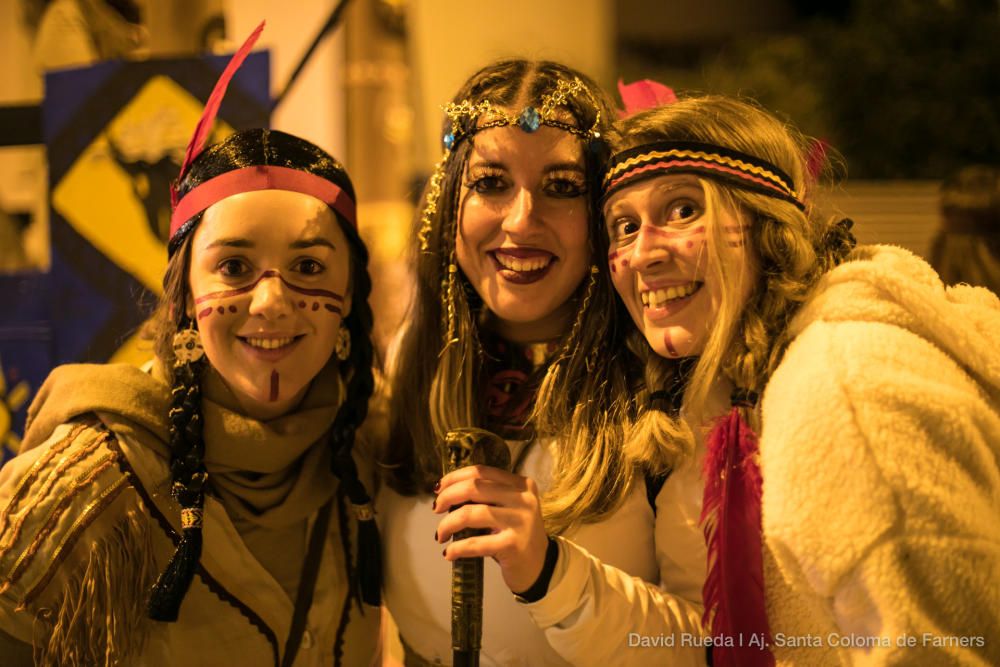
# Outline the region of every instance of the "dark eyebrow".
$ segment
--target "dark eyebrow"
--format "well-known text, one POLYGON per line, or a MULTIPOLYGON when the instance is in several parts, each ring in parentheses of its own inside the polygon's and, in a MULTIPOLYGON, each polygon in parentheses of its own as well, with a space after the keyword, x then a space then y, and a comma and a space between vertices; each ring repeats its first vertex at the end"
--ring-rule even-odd
POLYGON ((692 188, 703 192, 703 188, 695 175, 690 178, 682 178, 657 187, 657 191, 662 193, 685 188, 692 188))
POLYGON ((544 173, 549 173, 557 171, 569 171, 584 172, 584 166, 579 162, 562 162, 548 165, 544 168, 544 173))
MULTIPOLYGON (((543 170, 544 174, 558 171, 569 171, 584 172, 584 166, 579 162, 568 161, 550 164, 546 165, 543 170)), ((508 166, 501 162, 484 160, 476 161, 474 159, 469 161, 469 167, 489 169, 494 169, 504 171, 508 170, 508 166)))
POLYGON ((468 161, 468 168, 473 168, 471 167, 480 168, 502 170, 507 170, 507 166, 501 162, 481 159, 473 158, 468 161))
POLYGON ((256 246, 250 239, 236 237, 234 238, 224 238, 218 239, 208 244, 205 248, 208 249, 218 247, 252 248, 256 246))
POLYGON ((336 250, 336 246, 329 240, 323 237, 310 237, 292 242, 289 246, 292 249, 303 249, 318 246, 324 246, 329 248, 332 250, 336 250))

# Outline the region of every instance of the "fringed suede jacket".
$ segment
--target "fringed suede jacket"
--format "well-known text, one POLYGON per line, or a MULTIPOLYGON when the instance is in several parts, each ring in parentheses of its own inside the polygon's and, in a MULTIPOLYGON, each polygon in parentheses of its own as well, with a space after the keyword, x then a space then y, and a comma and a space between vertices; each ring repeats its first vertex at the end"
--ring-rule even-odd
POLYGON ((329 466, 329 452, 323 437, 341 401, 342 383, 321 374, 295 413, 266 423, 240 415, 232 397, 216 377, 203 383, 206 454, 211 490, 205 500, 201 562, 175 623, 148 620, 145 605, 150 588, 172 553, 181 530, 178 506, 170 496, 167 439, 168 386, 154 375, 123 365, 79 366, 57 368, 43 387, 29 413, 30 424, 21 454, 0 470, 0 641, 5 665, 212 665, 269 666, 368 665, 376 650, 381 612, 360 602, 348 576, 356 548, 357 524, 329 466))

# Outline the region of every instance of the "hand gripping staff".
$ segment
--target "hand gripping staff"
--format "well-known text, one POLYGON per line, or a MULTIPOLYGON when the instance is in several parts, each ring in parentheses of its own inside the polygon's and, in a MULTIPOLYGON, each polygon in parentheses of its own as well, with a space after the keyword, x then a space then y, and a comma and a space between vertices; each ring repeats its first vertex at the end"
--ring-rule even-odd
MULTIPOLYGON (((481 649, 483 608, 483 587, 484 561, 482 557, 470 558, 460 558, 454 561, 452 567, 452 642, 454 667, 478 667, 481 649)), ((469 465, 482 464, 509 470, 511 462, 508 446, 503 439, 489 431, 471 427, 447 431, 444 445, 448 473, 469 465)), ((453 541, 488 533, 481 529, 464 529, 453 535, 453 541)))

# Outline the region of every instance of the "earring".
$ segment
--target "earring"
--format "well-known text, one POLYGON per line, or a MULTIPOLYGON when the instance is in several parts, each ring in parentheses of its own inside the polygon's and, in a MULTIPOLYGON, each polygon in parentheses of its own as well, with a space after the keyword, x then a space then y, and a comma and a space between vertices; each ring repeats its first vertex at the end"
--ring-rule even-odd
POLYGON ((188 327, 177 331, 172 338, 172 347, 175 359, 174 363, 175 367, 194 363, 201 359, 204 355, 204 349, 200 337, 199 331, 195 329, 192 322, 188 327))
POLYGON ((339 328, 335 345, 335 352, 338 359, 342 361, 346 360, 349 357, 351 349, 351 344, 350 333, 346 326, 342 324, 339 328))

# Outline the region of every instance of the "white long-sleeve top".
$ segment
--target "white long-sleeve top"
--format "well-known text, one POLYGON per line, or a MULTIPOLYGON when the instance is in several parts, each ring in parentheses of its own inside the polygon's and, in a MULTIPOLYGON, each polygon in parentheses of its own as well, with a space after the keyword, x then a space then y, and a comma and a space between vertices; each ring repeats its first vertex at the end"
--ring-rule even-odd
MULTIPOLYGON (((682 466, 669 477, 657 497, 655 517, 641 479, 618 510, 601 522, 581 526, 558 538, 559 558, 547 594, 538 602, 526 604, 517 601, 502 580, 498 564, 486 558, 484 582, 484 627, 481 658, 483 667, 530 665, 704 665, 705 653, 701 638, 701 590, 705 576, 706 550, 698 523, 703 485, 696 465, 682 466)), ((431 511, 431 496, 404 497, 385 487, 376 501, 385 554, 385 602, 398 627, 405 646, 431 663, 451 664, 450 606, 451 564, 441 556, 441 547, 432 539, 441 517, 431 511)), ((551 457, 543 445, 535 445, 526 458, 521 474, 534 478, 544 490, 550 478, 551 457)))

